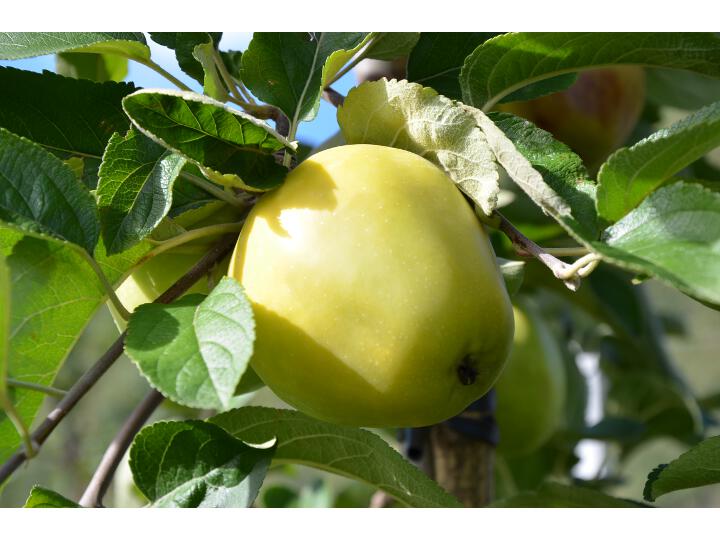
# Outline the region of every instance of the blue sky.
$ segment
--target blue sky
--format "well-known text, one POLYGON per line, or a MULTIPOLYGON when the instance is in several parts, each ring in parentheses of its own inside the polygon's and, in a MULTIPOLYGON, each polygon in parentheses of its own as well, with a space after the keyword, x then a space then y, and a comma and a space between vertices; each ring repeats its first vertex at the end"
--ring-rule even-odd
MULTIPOLYGON (((301 124, 298 131, 298 140, 312 146, 316 146, 331 136, 338 130, 335 107, 322 100, 318 115, 314 121, 301 124)), ((150 46, 153 60, 196 91, 202 92, 200 85, 193 79, 183 73, 175 60, 174 51, 155 43, 148 38, 148 45, 150 46)), ((131 61, 129 67, 127 81, 133 81, 138 87, 149 88, 173 88, 172 84, 151 69, 131 61)), ((46 70, 54 71, 55 65, 54 54, 27 59, 8 61, 4 60, 0 61, 1 66, 10 66, 26 70, 39 72, 46 70)), ((224 33, 220 43, 221 50, 245 50, 252 37, 252 33, 224 33)), ((332 86, 340 93, 347 94, 350 88, 355 85, 355 76, 351 71, 332 86)))

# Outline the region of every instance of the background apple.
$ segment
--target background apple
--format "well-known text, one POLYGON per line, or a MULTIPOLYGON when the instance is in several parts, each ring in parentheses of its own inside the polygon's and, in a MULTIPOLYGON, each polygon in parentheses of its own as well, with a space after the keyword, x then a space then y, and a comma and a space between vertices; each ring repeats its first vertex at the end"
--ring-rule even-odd
POLYGON ((565 91, 552 94, 528 101, 499 104, 498 110, 509 112, 527 119, 539 127, 549 132, 580 155, 589 169, 596 170, 610 154, 624 143, 632 132, 643 110, 645 98, 645 73, 643 67, 631 66, 617 66, 609 68, 595 69, 581 72, 573 85, 565 91))
POLYGON ((497 394, 497 405, 496 416, 500 432, 499 451, 510 456, 528 454, 546 442, 561 422, 566 392, 566 379, 562 355, 553 335, 535 305, 527 298, 514 298, 515 333, 512 350, 506 366, 495 386, 497 394))

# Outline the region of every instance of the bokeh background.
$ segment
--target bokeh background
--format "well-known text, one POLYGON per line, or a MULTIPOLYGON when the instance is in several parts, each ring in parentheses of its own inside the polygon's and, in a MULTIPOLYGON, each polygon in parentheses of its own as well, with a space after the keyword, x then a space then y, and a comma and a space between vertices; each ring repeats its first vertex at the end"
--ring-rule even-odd
MULTIPOLYGON (((33 485, 40 484, 73 499, 80 497, 106 447, 126 418, 150 388, 128 357, 121 357, 52 435, 39 455, 18 471, 0 494, 0 507, 21 507, 33 485)), ((720 314, 657 282, 643 284, 655 309, 680 325, 666 335, 667 345, 678 368, 698 396, 708 396, 720 392, 720 314)), ((647 473, 657 465, 673 459, 688 448, 673 439, 655 439, 642 445, 620 464, 613 444, 590 440, 581 442, 577 449, 580 460, 573 470, 575 478, 588 481, 599 480, 611 473, 618 483, 605 489, 609 494, 640 500, 647 473)), ((284 466, 271 469, 256 505, 262 506, 334 507, 367 506, 375 490, 360 483, 299 466, 284 466)), ((107 308, 103 306, 95 316, 60 372, 55 387, 68 388, 96 360, 117 337, 118 332, 107 308)), ((316 121, 301 124, 298 134, 300 143, 315 149, 338 132, 334 107, 323 101, 316 121)), ((667 494, 654 504, 664 507, 720 507, 720 487, 711 487, 667 494)), ((590 398, 586 415, 593 423, 601 419, 603 386, 594 354, 583 354, 576 359, 589 384, 590 398)), ((108 506, 133 507, 146 504, 134 487, 126 460, 121 466, 105 501, 108 506)), ((154 60, 193 89, 201 92, 199 85, 180 70, 173 51, 148 40, 154 60)), ((149 68, 130 62, 127 79, 140 87, 169 87, 168 82, 149 68)), ((51 55, 19 61, 0 61, 4 65, 32 71, 55 70, 55 57, 51 55)), ((205 416, 204 411, 193 411, 167 402, 160 407, 151 420, 205 416)), ((220 45, 221 50, 245 50, 252 36, 248 33, 224 33, 220 45)), ((261 389, 250 398, 250 404, 284 406, 268 389, 261 389)), ((667 108, 656 121, 653 128, 663 127, 688 113, 680 109, 667 108)), ((335 83, 334 88, 344 95, 356 83, 356 73, 351 72, 335 83)), ((47 398, 40 419, 53 407, 54 398, 47 398)), ((392 444, 397 445, 394 432, 379 432, 392 444)), ((720 427, 714 426, 707 436, 720 434, 720 427)))

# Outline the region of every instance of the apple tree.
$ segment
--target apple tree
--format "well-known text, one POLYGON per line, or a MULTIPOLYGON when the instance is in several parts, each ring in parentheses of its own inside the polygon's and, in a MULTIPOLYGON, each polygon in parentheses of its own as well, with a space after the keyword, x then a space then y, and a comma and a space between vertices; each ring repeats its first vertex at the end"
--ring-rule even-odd
MULTIPOLYGON (((117 361, 134 363, 148 391, 107 446, 81 496, 74 498, 38 484, 27 496, 26 507, 100 506, 126 453, 135 486, 149 507, 304 506, 308 500, 268 479, 284 466, 300 465, 349 479, 365 488, 360 505, 420 507, 513 506, 647 507, 666 493, 720 483, 720 436, 713 436, 720 392, 697 396, 665 341, 678 317, 662 317, 648 295, 648 284, 662 282, 715 315, 720 305, 720 170, 708 156, 720 143, 720 37, 697 33, 520 33, 257 32, 245 51, 221 49, 221 33, 0 33, 0 60, 55 54, 57 72, 0 68, 0 490, 26 461, 29 468, 55 430, 117 361), (108 306, 121 335, 69 388, 57 388, 55 378, 95 314, 108 306), (665 437, 686 445, 674 461, 649 465, 645 487, 629 498, 612 495, 620 467, 638 446, 665 437), (298 127, 315 119, 322 99, 336 107, 338 134, 316 149, 298 142, 298 127), (605 441, 615 456, 593 480, 576 475, 581 445, 588 440, 605 441), (588 377, 578 366, 581 356, 596 358, 603 389, 600 420, 588 419, 588 377), (196 93, 152 58, 148 39, 173 50, 181 70, 203 89, 196 93), (126 79, 128 62, 140 63, 166 78, 167 88, 138 88, 126 79), (344 96, 333 86, 355 68, 360 81, 344 96), (275 408, 253 403, 257 391, 277 394, 275 408), (160 406, 172 409, 171 419, 148 422, 160 406), (656 129, 668 109, 676 116, 656 129)), ((324 505, 351 504, 336 496, 324 505)))

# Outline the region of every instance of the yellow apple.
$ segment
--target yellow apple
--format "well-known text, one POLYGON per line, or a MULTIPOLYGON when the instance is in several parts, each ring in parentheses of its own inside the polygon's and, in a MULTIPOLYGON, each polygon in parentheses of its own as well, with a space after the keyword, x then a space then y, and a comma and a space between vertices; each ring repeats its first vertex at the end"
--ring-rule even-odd
POLYGON ((421 426, 436 423, 457 414, 491 387, 501 370, 511 346, 513 331, 512 308, 486 232, 459 190, 441 170, 420 156, 403 150, 373 145, 351 145, 328 149, 309 158, 289 174, 283 186, 261 198, 246 220, 232 259, 229 274, 241 282, 254 308, 257 338, 251 364, 262 379, 279 397, 307 414, 336 423, 366 426, 421 426))
POLYGON ((496 384, 497 404, 496 416, 500 433, 499 451, 508 456, 522 455, 534 451, 549 439, 561 422, 566 390, 565 372, 561 352, 554 337, 539 313, 537 307, 528 300, 515 298, 513 307, 515 326, 514 344, 507 365, 496 384))

